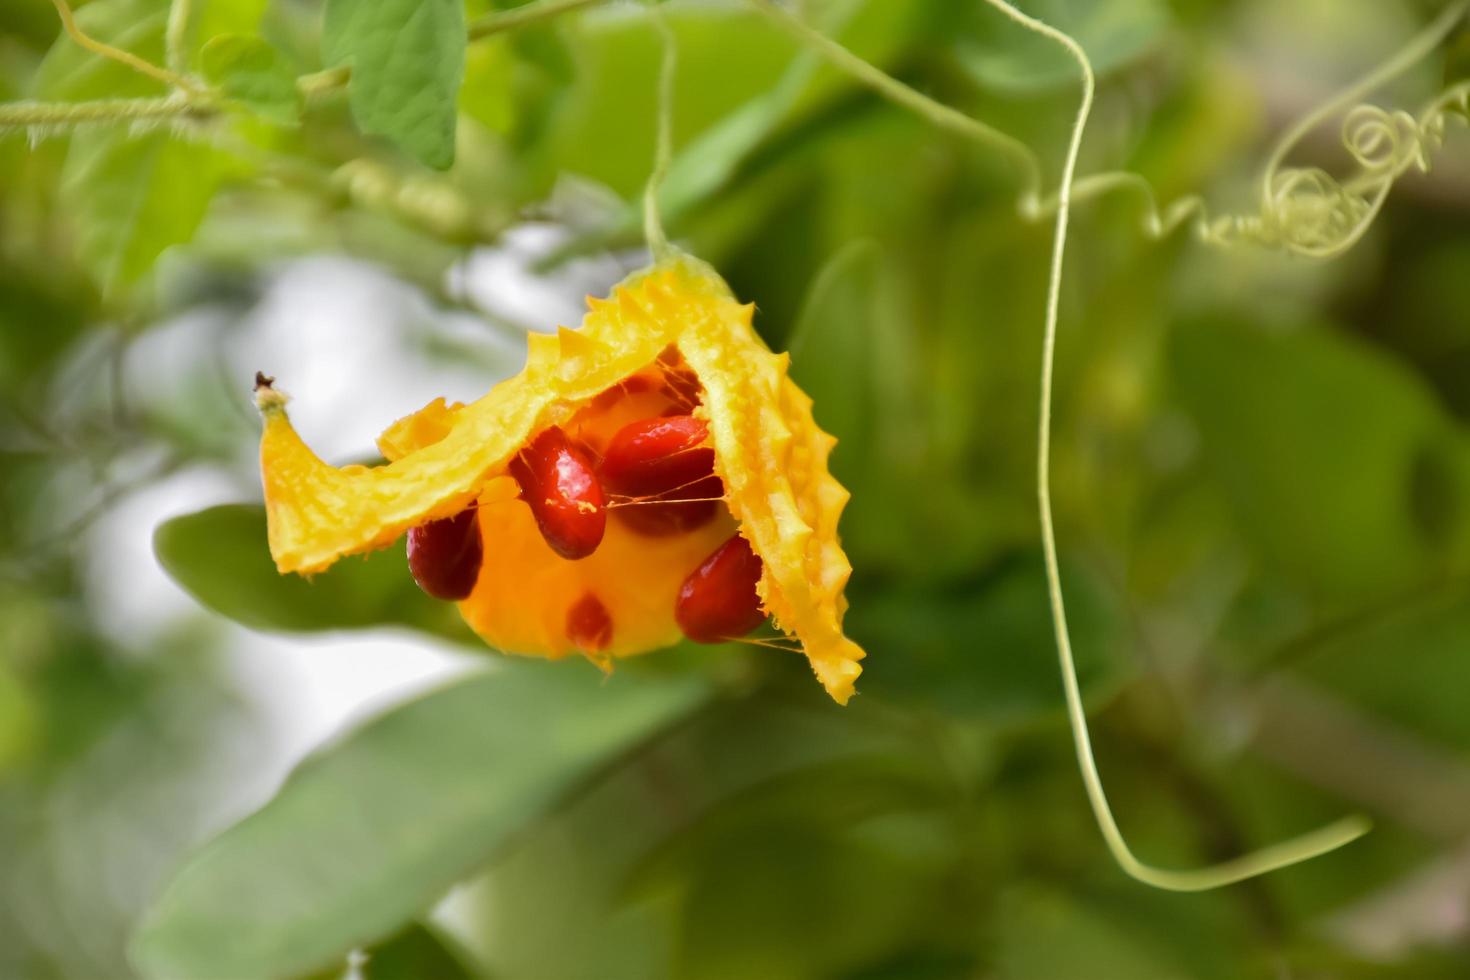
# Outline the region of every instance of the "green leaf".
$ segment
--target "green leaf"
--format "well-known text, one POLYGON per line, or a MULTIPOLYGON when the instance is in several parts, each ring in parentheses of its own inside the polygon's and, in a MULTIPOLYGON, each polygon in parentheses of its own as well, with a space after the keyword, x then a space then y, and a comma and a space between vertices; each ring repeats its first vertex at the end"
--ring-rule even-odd
POLYGON ((1164 980, 1182 976, 1181 966, 1162 945, 1158 933, 1143 922, 1126 920, 1113 908, 1087 906, 1068 893, 1042 886, 1025 884, 1011 887, 1001 896, 997 926, 999 975, 1011 980, 1054 980, 1087 977, 1127 977, 1133 980, 1164 980))
POLYGON ((268 552, 265 508, 251 505, 222 505, 167 521, 154 531, 154 549, 161 564, 177 583, 207 607, 249 627, 264 631, 303 632, 400 624, 460 637, 468 635, 451 604, 434 602, 413 584, 402 548, 388 548, 361 558, 346 558, 325 572, 310 578, 278 574, 268 552))
POLYGON ((201 56, 204 76, 228 97, 243 104, 268 120, 285 125, 294 125, 299 121, 300 104, 294 76, 286 62, 272 46, 261 38, 234 34, 215 36, 204 46, 201 56))
POLYGON ((20 679, 5 661, 0 660, 0 782, 8 769, 29 752, 36 725, 36 720, 30 696, 20 679))
POLYGON ((191 30, 199 44, 206 45, 218 36, 231 34, 254 35, 269 4, 269 0, 202 0, 192 19, 191 30))
POLYGON ((467 957, 436 931, 419 923, 413 923, 394 935, 362 951, 362 962, 355 972, 349 973, 352 955, 297 980, 343 980, 348 977, 359 977, 363 980, 474 980, 478 973, 467 964, 467 957))
POLYGON ((368 950, 364 974, 365 980, 423 980, 430 977, 436 980, 470 980, 475 974, 466 964, 461 954, 451 947, 444 938, 425 926, 416 923, 368 950))
POLYGON ((324 53, 328 66, 350 65, 352 72, 349 92, 352 115, 364 133, 384 136, 421 162, 439 169, 447 169, 454 161, 457 98, 465 70, 466 26, 462 0, 327 0, 323 37, 324 53))
POLYGON ((112 130, 78 133, 73 138, 63 170, 61 192, 70 209, 76 231, 78 252, 106 293, 113 294, 145 277, 165 249, 189 241, 203 218, 214 194, 236 161, 208 145, 172 138, 162 131, 139 136, 112 130))
MULTIPOLYGON (((992 724, 1026 724, 1039 716, 1060 715, 1063 705, 1043 569, 1038 558, 1029 556, 1000 569, 990 581, 952 587, 947 593, 928 589, 891 589, 854 596, 847 620, 848 630, 870 653, 863 679, 863 691, 873 697, 940 710, 961 717, 983 718, 992 724)), ((1104 697, 1116 689, 1129 672, 1123 616, 1094 579, 1077 566, 1063 566, 1063 577, 1080 681, 1086 698, 1104 697)))
POLYGON ((1391 721, 1400 729, 1461 749, 1470 745, 1470 713, 1465 712, 1464 693, 1470 685, 1470 582, 1463 577, 1441 580, 1398 598, 1394 603, 1329 622, 1304 634, 1305 642, 1283 649, 1282 664, 1295 666, 1324 689, 1342 694, 1358 709, 1391 721))
POLYGON ((850 975, 851 965, 878 961, 917 929, 926 912, 921 864, 861 839, 850 826, 779 816, 774 819, 753 819, 726 830, 711 847, 698 853, 686 872, 689 876, 676 939, 674 976, 713 980, 743 980, 756 977, 786 980, 850 975))
POLYGON ((459 107, 465 114, 495 132, 504 133, 509 131, 515 119, 515 101, 513 95, 513 83, 516 66, 514 53, 508 39, 501 37, 492 37, 480 41, 468 48, 464 83, 458 95, 459 107))
POLYGON ((708 694, 697 680, 602 675, 585 664, 521 661, 441 690, 382 715, 300 766, 270 803, 194 853, 167 886, 134 938, 133 961, 151 978, 286 976, 326 966, 349 950, 387 934, 431 904, 457 881, 484 864, 515 834, 531 826, 577 787, 657 731, 692 711, 708 694))
POLYGON ((1237 514, 1239 529, 1269 566, 1322 597, 1357 599, 1421 581, 1431 558, 1453 545, 1455 525, 1463 526, 1463 515, 1444 511, 1442 485, 1458 482, 1462 452, 1448 438, 1446 421, 1420 381, 1366 345, 1323 329, 1264 330, 1220 317, 1181 325, 1173 334, 1172 357, 1178 396, 1197 425, 1204 457, 1237 514))

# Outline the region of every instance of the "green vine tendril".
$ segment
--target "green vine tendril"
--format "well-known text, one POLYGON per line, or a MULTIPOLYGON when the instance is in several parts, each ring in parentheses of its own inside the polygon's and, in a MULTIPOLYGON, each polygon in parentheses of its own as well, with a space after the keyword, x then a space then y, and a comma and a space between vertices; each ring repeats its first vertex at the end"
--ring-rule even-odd
POLYGON ((1121 171, 1075 178, 1076 163, 1095 93, 1095 75, 1085 52, 1071 36, 1016 9, 1004 0, 985 1, 1012 21, 1061 46, 1078 65, 1082 78, 1082 99, 1074 121, 1058 191, 1046 199, 1040 196, 1040 162, 1030 148, 999 130, 965 116, 889 76, 768 0, 749 0, 759 10, 809 48, 880 95, 941 127, 1002 150, 1015 161, 1023 179, 1017 208, 1027 220, 1056 216, 1044 322, 1037 455, 1038 501, 1048 588, 1060 668, 1078 763, 1096 821, 1112 856, 1126 873, 1147 884, 1167 890, 1200 892, 1244 880, 1325 854, 1365 834, 1371 826, 1364 816, 1349 816, 1305 835, 1208 867, 1186 870, 1161 869, 1140 861, 1131 851, 1111 811, 1096 763, 1075 668, 1058 561, 1052 502, 1050 461, 1056 333, 1071 204, 1118 190, 1131 190, 1144 198, 1144 233, 1160 239, 1189 222, 1201 242, 1222 247, 1248 242, 1318 258, 1330 258, 1350 248, 1367 231, 1397 179, 1411 169, 1428 170, 1432 153, 1441 146, 1449 119, 1470 112, 1470 80, 1449 87, 1418 114, 1385 110, 1359 101, 1432 51, 1470 8, 1470 0, 1453 3, 1391 59, 1302 119, 1281 136, 1264 169, 1260 213, 1210 219, 1202 197, 1191 195, 1161 208, 1149 182, 1139 174, 1121 171), (1342 142, 1359 171, 1341 181, 1319 168, 1284 168, 1285 159, 1308 132, 1343 111, 1342 142))
MULTIPOLYGON (((1450 86, 1416 115, 1357 102, 1422 59, 1440 43, 1470 7, 1470 0, 1456 0, 1389 60, 1304 117, 1282 135, 1267 162, 1262 179, 1260 210, 1257 214, 1210 217, 1204 198, 1194 194, 1161 207, 1148 180, 1139 174, 1120 170, 1076 178, 1069 197, 1074 204, 1120 190, 1138 194, 1144 202, 1143 229, 1148 237, 1160 240, 1188 223, 1202 243, 1218 246, 1252 243, 1323 259, 1343 253, 1359 240, 1373 221, 1396 180, 1411 169, 1429 170, 1432 154, 1442 145, 1448 120, 1470 113, 1470 80, 1450 86), (1360 170, 1342 182, 1319 168, 1283 168, 1286 157, 1311 130, 1344 111, 1342 142, 1360 170)), ((1016 205, 1023 218, 1034 221, 1057 213, 1061 192, 1041 196, 1040 161, 1026 144, 989 125, 962 114, 888 75, 770 0, 748 0, 778 26, 859 83, 942 128, 998 150, 1014 162, 1023 181, 1016 205)), ((986 0, 990 5, 1025 26, 1014 8, 986 0)))
POLYGON ((1074 122, 1061 177, 1044 318, 1037 456, 1038 500, 1049 598, 1067 708, 1078 764, 1096 821, 1112 856, 1126 873, 1145 884, 1172 891, 1204 891, 1241 881, 1327 853, 1365 834, 1371 826, 1365 817, 1352 816, 1284 842, 1223 862, 1198 869, 1180 870, 1158 868, 1140 861, 1132 852, 1113 815, 1096 764, 1072 650, 1059 567, 1051 495, 1050 458, 1056 337, 1073 180, 1080 147, 1096 90, 1094 72, 1085 52, 1072 37, 1015 9, 1003 0, 986 1, 1016 22, 1062 46, 1077 63, 1082 73, 1082 98, 1074 122))
POLYGON ((672 155, 672 118, 677 66, 677 45, 675 36, 660 6, 655 3, 650 8, 650 16, 660 36, 662 51, 658 82, 655 149, 653 165, 643 194, 643 218, 645 239, 655 262, 659 263, 671 257, 674 252, 664 229, 658 203, 658 192, 669 169, 672 155))

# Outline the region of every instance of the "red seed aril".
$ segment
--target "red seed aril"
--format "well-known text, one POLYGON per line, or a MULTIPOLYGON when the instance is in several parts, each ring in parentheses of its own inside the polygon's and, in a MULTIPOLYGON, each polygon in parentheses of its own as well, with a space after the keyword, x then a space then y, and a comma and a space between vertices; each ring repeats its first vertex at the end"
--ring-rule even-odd
POLYGON ((482 545, 476 510, 472 507, 450 518, 431 521, 409 530, 407 537, 407 555, 410 571, 420 588, 434 598, 455 601, 468 597, 475 587, 482 561, 482 545))
POLYGON ((560 427, 553 426, 543 431, 511 463, 510 472, 520 485, 522 497, 530 507, 542 536, 555 553, 569 560, 585 558, 595 552, 604 535, 606 523, 603 491, 586 452, 570 442, 560 427))
POLYGON ((713 475, 714 449, 702 445, 709 431, 705 421, 689 415, 672 415, 635 421, 623 427, 610 439, 598 472, 608 492, 633 499, 617 509, 618 518, 634 530, 654 537, 682 532, 703 525, 715 515, 724 488, 719 478, 713 475), (650 498, 671 503, 649 503, 650 498))
POLYGON ((613 623, 610 612, 596 595, 590 592, 583 595, 568 611, 566 623, 566 632, 572 643, 585 653, 595 653, 605 649, 611 644, 613 633, 613 623))
POLYGON ((766 615, 761 609, 756 587, 762 572, 762 561, 753 552, 748 541, 737 534, 716 549, 682 584, 675 604, 675 619, 686 637, 698 643, 715 643, 745 635, 765 621, 766 615))
POLYGON ((714 450, 700 445, 707 438, 708 426, 704 420, 686 414, 643 419, 625 425, 610 439, 601 464, 601 476, 609 492, 630 496, 653 496, 680 488, 713 472, 714 450))

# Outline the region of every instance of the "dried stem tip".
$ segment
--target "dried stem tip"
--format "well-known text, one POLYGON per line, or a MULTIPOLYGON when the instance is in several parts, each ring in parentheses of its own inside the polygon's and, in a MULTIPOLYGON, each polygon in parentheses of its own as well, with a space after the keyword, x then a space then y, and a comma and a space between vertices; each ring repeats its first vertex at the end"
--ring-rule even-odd
POLYGON ((255 403, 259 411, 264 412, 278 410, 284 406, 288 396, 274 388, 275 378, 257 370, 253 389, 255 403))

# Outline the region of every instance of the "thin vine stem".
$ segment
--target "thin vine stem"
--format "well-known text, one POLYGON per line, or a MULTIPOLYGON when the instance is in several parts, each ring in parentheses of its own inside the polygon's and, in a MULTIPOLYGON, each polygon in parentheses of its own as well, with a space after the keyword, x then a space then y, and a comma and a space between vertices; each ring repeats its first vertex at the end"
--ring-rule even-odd
POLYGON ((181 76, 187 75, 188 67, 187 39, 192 12, 192 0, 171 0, 166 27, 165 40, 166 63, 169 70, 181 76))
POLYGON ((1078 765, 1096 821, 1112 856, 1126 873, 1146 884, 1172 891, 1205 891, 1238 882, 1327 853, 1363 835, 1370 827, 1365 817, 1350 816, 1303 835, 1218 864, 1189 870, 1162 869, 1142 862, 1133 854, 1112 813, 1095 760, 1072 649, 1059 567, 1051 495, 1050 459, 1056 339, 1072 187, 1079 152, 1095 93, 1095 75, 1085 52, 1071 36, 1017 10, 1004 0, 987 0, 991 5, 1017 23, 1065 48, 1082 72, 1082 96, 1072 128, 1061 177, 1044 317, 1037 451, 1038 500, 1048 592, 1067 707, 1078 765))
POLYGON ((854 54, 845 47, 770 0, 749 0, 760 12, 802 44, 819 53, 831 63, 883 97, 922 116, 936 126, 996 149, 1011 159, 1021 174, 1023 185, 1022 200, 1032 201, 1040 194, 1041 178, 1037 156, 1025 143, 1002 131, 962 113, 919 92, 854 54))
POLYGON ((136 55, 93 38, 82 30, 76 22, 74 14, 67 0, 52 0, 65 32, 79 46, 100 56, 117 62, 173 88, 195 94, 199 90, 189 80, 170 70, 156 65, 136 55))
POLYGON ((643 201, 644 236, 656 264, 671 257, 674 251, 664 229, 658 205, 658 192, 669 169, 672 155, 672 119, 677 67, 677 44, 675 36, 661 8, 655 4, 650 8, 650 16, 660 36, 662 47, 662 54, 658 79, 656 134, 653 166, 644 190, 643 201))
MULTIPOLYGON (((1396 180, 1411 168, 1429 170, 1429 151, 1439 146, 1451 110, 1470 111, 1470 90, 1460 84, 1444 91, 1416 117, 1402 112, 1390 113, 1370 105, 1359 105, 1348 112, 1343 131, 1343 145, 1363 169, 1358 175, 1341 182, 1317 168, 1281 168, 1281 162, 1306 132, 1409 67, 1439 43, 1470 8, 1470 0, 1456 0, 1389 60, 1298 122, 1280 138, 1262 177, 1262 203, 1257 214, 1211 216, 1202 196, 1192 194, 1161 207, 1147 178, 1129 171, 1109 171, 1076 179, 1070 194, 1073 202, 1094 199, 1121 189, 1137 193, 1144 202, 1143 231, 1157 240, 1188 224, 1201 242, 1217 247, 1248 241, 1313 258, 1331 258, 1353 246, 1371 225, 1396 180)), ((1008 134, 962 114, 895 79, 769 0, 748 0, 776 24, 859 83, 941 127, 1002 150, 1021 171, 1024 186, 1016 204, 1023 219, 1033 221, 1056 214, 1060 193, 1041 196, 1040 161, 1027 145, 1008 134)))

